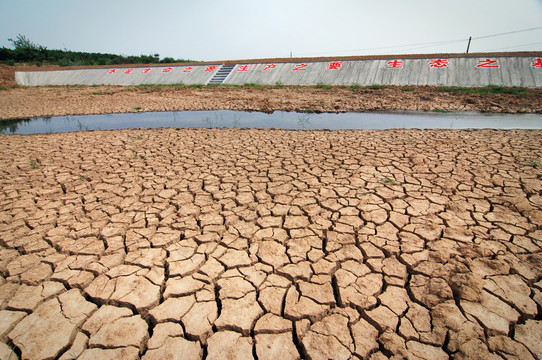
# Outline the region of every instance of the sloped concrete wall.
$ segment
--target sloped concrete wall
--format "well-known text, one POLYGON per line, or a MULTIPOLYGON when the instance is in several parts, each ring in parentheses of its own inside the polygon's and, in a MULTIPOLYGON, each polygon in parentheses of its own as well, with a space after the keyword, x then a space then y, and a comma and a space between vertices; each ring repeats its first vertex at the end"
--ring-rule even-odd
POLYGON ((49 71, 16 72, 16 80, 18 84, 25 86, 60 85, 128 85, 151 84, 172 84, 181 83, 189 85, 194 84, 205 84, 222 65, 214 65, 173 66, 124 68, 67 70, 49 71))
MULTIPOLYGON (((286 85, 315 85, 319 84, 340 85, 421 85, 479 87, 490 85, 514 86, 534 88, 542 88, 542 55, 538 58, 530 56, 509 56, 493 57, 482 57, 419 58, 339 61, 265 63, 237 64, 223 84, 239 84, 252 83, 273 85, 279 83, 286 85)), ((28 86, 51 85, 100 85, 173 84, 177 83, 192 84, 206 84, 222 66, 211 65, 174 66, 98 69, 22 72, 16 72, 16 80, 21 85, 28 86)))
POLYGON ((273 84, 279 82, 286 85, 315 85, 319 84, 340 85, 352 85, 357 84, 365 86, 376 84, 387 85, 421 85, 479 87, 491 84, 505 86, 542 87, 542 68, 532 66, 536 59, 525 57, 504 57, 498 58, 472 58, 428 59, 363 60, 339 62, 322 62, 263 64, 238 64, 224 84, 242 84, 246 83, 273 84))

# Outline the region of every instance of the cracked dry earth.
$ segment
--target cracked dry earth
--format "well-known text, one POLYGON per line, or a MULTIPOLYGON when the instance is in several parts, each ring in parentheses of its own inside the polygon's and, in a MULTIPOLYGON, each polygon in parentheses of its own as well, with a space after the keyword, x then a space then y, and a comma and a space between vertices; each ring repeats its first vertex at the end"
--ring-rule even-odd
POLYGON ((49 359, 379 359, 542 359, 542 168, 542 131, 291 131, 275 130, 159 129, 86 132, 27 136, 9 135, 0 136, 0 358, 49 359))

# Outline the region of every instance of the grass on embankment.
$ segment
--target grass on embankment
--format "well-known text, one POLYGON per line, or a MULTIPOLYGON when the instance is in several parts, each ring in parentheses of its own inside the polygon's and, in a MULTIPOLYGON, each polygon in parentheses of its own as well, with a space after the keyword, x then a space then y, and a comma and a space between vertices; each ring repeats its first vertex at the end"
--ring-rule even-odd
POLYGON ((477 94, 481 95, 496 94, 507 94, 523 96, 524 95, 532 95, 535 93, 532 89, 516 87, 507 87, 496 85, 490 85, 485 87, 472 88, 468 87, 437 87, 436 91, 446 92, 456 94, 477 94))
MULTIPOLYGON (((358 85, 356 84, 348 86, 344 85, 330 85, 322 83, 315 85, 304 86, 300 85, 284 85, 279 82, 274 85, 267 85, 252 83, 246 83, 241 85, 231 84, 214 84, 210 85, 174 83, 175 84, 147 84, 135 85, 135 87, 146 88, 151 88, 174 87, 179 89, 184 88, 196 88, 200 89, 206 87, 236 88, 245 87, 260 89, 279 89, 283 87, 289 87, 293 88, 306 87, 328 90, 349 88, 353 91, 366 90, 380 90, 390 88, 398 88, 405 92, 410 92, 420 88, 422 90, 429 87, 423 86, 396 86, 375 84, 367 86, 358 85)), ((533 89, 518 87, 508 87, 496 85, 491 85, 484 87, 450 87, 438 86, 433 89, 439 92, 445 92, 455 94, 469 94, 488 95, 503 94, 523 96, 526 95, 535 95, 536 91, 533 89)))

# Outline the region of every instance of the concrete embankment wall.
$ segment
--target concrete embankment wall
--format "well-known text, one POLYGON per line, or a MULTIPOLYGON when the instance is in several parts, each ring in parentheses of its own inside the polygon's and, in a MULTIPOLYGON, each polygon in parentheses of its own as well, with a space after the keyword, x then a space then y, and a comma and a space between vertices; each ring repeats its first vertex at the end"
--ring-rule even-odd
MULTIPOLYGON (((340 85, 422 85, 476 87, 483 87, 491 84, 512 87, 542 88, 542 56, 493 56, 472 57, 396 58, 340 61, 241 63, 236 65, 222 82, 224 84, 239 84, 252 83, 273 85, 279 83, 286 85, 315 85, 319 84, 340 85)), ((207 84, 220 69, 222 65, 157 66, 130 68, 91 69, 25 72, 16 72, 16 80, 20 85, 29 86, 52 85, 101 85, 174 84, 207 84)))
POLYGON ((163 66, 159 67, 155 66, 131 68, 109 68, 68 70, 48 71, 16 72, 16 80, 18 84, 25 86, 62 85, 129 85, 152 84, 174 84, 178 83, 191 84, 205 84, 212 75, 212 72, 205 72, 209 65, 201 66, 193 65, 187 70, 188 66, 163 66))

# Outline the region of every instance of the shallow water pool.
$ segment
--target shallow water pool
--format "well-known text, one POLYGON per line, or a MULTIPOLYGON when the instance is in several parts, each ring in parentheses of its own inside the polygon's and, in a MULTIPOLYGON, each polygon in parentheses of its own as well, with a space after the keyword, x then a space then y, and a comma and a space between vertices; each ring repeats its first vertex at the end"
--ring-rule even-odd
POLYGON ((47 117, 0 121, 0 134, 28 134, 66 132, 89 130, 102 130, 136 128, 159 128, 163 127, 192 128, 214 127, 219 128, 254 128, 309 129, 328 129, 332 130, 349 129, 479 129, 483 128, 496 129, 542 129, 542 114, 490 114, 454 112, 450 113, 415 112, 367 113, 301 113, 277 111, 271 114, 256 112, 220 110, 216 111, 145 112, 141 113, 47 117))

